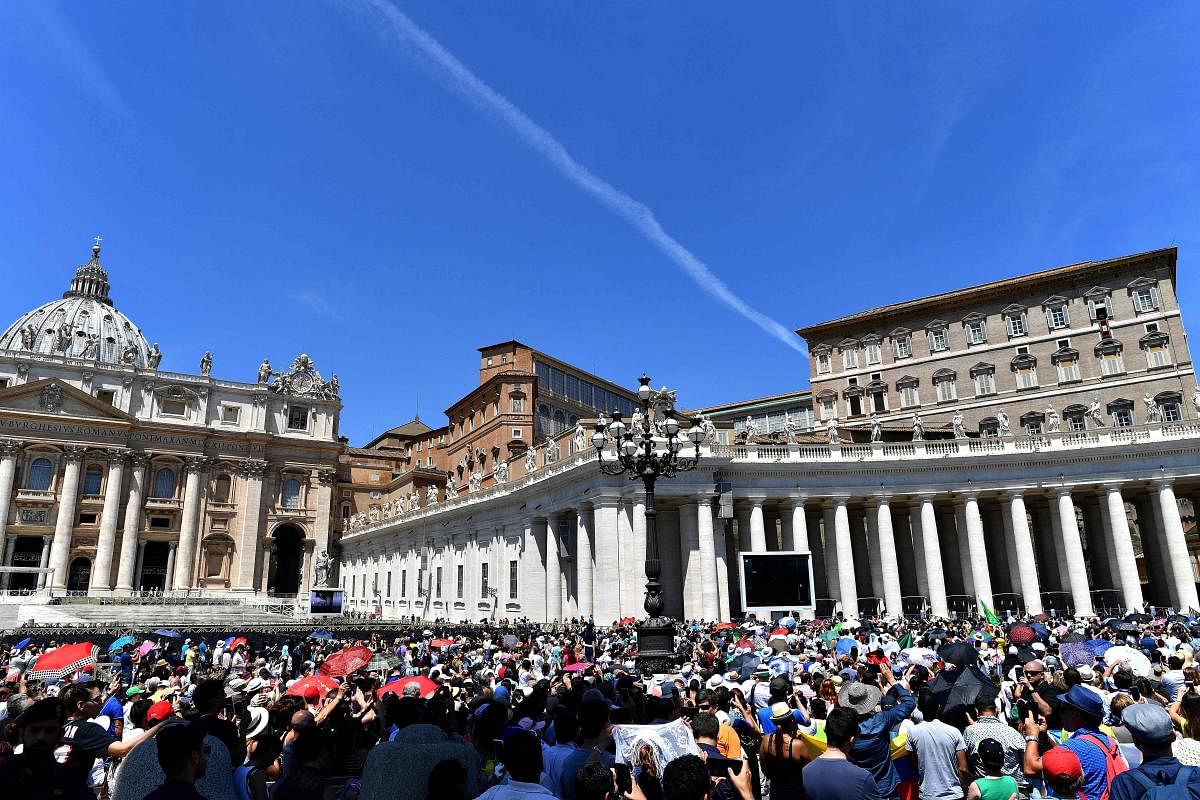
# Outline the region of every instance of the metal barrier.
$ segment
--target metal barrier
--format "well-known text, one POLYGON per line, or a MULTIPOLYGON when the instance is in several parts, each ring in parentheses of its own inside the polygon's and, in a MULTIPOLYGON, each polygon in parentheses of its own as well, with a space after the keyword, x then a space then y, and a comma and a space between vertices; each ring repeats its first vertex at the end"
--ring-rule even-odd
POLYGON ((970 616, 978 614, 979 610, 976 601, 976 597, 971 594, 957 594, 955 595, 947 595, 947 609, 953 619, 959 616, 970 616))
POLYGON ((921 618, 927 615, 929 606, 927 598, 923 595, 902 596, 902 608, 904 616, 914 618, 921 618))
POLYGON ((1024 616, 1025 610, 1023 598, 1019 593, 998 593, 993 595, 993 608, 997 615, 1002 618, 1010 615, 1014 617, 1019 617, 1024 616))
POLYGON ((1045 613, 1052 618, 1063 616, 1074 616, 1073 600, 1069 592, 1061 591, 1042 591, 1041 597, 1045 613))

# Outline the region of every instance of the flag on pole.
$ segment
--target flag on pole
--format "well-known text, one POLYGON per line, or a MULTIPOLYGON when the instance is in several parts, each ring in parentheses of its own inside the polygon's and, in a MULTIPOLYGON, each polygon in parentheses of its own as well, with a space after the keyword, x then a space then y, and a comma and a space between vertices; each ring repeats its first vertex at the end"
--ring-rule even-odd
POLYGON ((914 635, 910 632, 907 633, 899 640, 898 645, 901 650, 905 650, 914 646, 914 635))
POLYGON ((984 602, 980 600, 980 605, 984 616, 989 624, 996 625, 1000 624, 1000 621, 992 609, 984 602))

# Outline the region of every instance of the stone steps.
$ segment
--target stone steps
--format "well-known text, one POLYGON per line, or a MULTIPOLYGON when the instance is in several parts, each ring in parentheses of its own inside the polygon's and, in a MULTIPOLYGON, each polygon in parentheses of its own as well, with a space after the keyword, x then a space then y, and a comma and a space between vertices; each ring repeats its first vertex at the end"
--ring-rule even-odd
POLYGON ((250 606, 232 605, 120 605, 96 606, 67 604, 55 606, 43 605, 22 605, 16 620, 21 623, 31 620, 39 624, 71 624, 114 625, 139 630, 199 626, 228 626, 232 629, 246 625, 266 625, 297 622, 299 618, 250 606))

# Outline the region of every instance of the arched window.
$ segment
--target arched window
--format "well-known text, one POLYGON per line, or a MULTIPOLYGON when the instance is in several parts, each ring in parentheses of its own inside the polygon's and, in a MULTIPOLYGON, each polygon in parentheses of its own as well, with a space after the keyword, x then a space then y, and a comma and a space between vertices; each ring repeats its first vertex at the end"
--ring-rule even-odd
POLYGON ((552 434, 556 434, 562 432, 566 427, 566 414, 561 410, 555 410, 553 416, 554 423, 551 430, 552 434))
POLYGON ((151 496, 155 498, 173 498, 175 491, 176 480, 174 471, 166 467, 162 467, 156 472, 152 494, 151 496))
POLYGON ((102 482, 102 473, 99 467, 92 466, 88 468, 84 476, 83 487, 83 495, 96 495, 100 494, 102 482))
POLYGON ((219 475, 215 481, 213 498, 215 502, 224 503, 228 503, 231 493, 231 478, 227 475, 219 475))
POLYGON ((27 483, 27 488, 36 491, 45 491, 49 490, 51 484, 53 468, 52 462, 47 458, 41 457, 36 459, 31 463, 27 483))
POLYGON ((299 481, 293 478, 285 481, 283 485, 282 496, 282 504, 285 509, 296 509, 300 507, 300 498, 301 486, 299 481))

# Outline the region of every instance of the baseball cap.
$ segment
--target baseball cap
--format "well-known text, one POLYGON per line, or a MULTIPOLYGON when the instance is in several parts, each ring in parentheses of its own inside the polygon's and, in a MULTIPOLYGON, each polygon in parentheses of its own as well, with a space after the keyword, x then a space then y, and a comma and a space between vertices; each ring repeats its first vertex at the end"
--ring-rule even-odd
POLYGON ((147 710, 146 719, 148 724, 157 723, 170 717, 173 712, 173 707, 171 703, 165 700, 156 702, 147 710))
POLYGON ((977 750, 981 763, 987 766, 1003 766, 1005 757, 1003 745, 997 740, 993 738, 986 738, 979 743, 977 750))
POLYGON ((1044 753, 1042 759, 1044 777, 1053 781, 1063 783, 1074 782, 1082 777, 1082 766, 1076 754, 1065 747, 1057 746, 1044 753))
POLYGON ((144 693, 146 691, 143 687, 134 685, 128 688, 125 693, 126 697, 131 698, 144 693))

